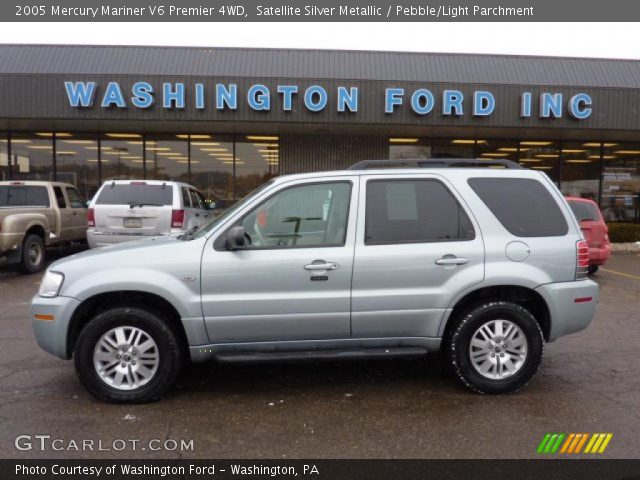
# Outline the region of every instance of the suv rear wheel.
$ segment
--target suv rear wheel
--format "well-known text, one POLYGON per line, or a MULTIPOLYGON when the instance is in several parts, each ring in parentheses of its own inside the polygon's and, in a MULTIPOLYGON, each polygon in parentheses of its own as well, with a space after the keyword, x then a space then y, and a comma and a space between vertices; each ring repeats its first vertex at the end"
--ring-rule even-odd
POLYGON ((468 312, 454 329, 448 345, 448 354, 457 378, 468 388, 478 393, 497 394, 514 392, 526 385, 537 370, 543 355, 544 338, 538 322, 528 310, 514 303, 498 301, 481 305, 468 312))
POLYGON ((101 312, 96 315, 82 331, 76 343, 74 354, 76 370, 81 382, 92 395, 100 400, 113 403, 142 403, 157 400, 172 386, 183 363, 183 356, 178 337, 166 320, 154 312, 145 309, 133 307, 120 307, 101 312))

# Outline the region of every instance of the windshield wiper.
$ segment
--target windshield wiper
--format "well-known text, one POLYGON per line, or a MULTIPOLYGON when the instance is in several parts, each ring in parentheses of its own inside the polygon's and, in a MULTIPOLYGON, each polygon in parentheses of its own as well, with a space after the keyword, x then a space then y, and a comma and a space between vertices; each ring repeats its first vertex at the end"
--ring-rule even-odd
POLYGON ((130 205, 130 209, 133 209, 135 207, 152 206, 156 206, 160 207, 164 206, 156 203, 133 203, 131 204, 130 205))

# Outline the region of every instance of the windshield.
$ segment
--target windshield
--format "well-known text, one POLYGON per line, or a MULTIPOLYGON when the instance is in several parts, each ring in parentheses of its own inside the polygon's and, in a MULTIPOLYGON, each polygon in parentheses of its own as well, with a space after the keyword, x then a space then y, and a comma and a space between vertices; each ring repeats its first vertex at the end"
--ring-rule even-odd
POLYGON ((270 180, 252 191, 220 215, 208 223, 200 227, 189 239, 199 238, 206 235, 210 231, 235 212, 259 193, 275 182, 270 180))

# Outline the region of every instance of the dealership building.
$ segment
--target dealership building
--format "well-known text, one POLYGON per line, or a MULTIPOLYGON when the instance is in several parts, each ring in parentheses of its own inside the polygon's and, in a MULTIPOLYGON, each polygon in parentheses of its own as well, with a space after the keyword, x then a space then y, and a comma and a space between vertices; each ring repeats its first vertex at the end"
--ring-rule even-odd
POLYGON ((591 198, 599 202, 608 221, 640 221, 640 61, 513 56, 267 49, 0 45, 0 179, 44 179, 70 182, 89 198, 103 181, 116 178, 180 180, 194 184, 209 200, 239 198, 274 175, 344 168, 362 159, 452 158, 508 159, 548 174, 565 194, 591 198))

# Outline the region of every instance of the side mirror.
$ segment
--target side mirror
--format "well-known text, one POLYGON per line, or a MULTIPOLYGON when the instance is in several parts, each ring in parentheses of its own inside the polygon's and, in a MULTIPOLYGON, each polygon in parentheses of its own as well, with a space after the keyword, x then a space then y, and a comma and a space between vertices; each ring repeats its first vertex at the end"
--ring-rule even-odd
POLYGON ((226 248, 229 250, 236 250, 243 249, 246 245, 246 232, 242 226, 237 226, 230 229, 227 235, 226 242, 226 248))

